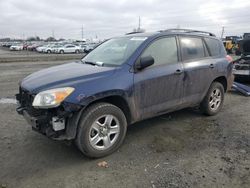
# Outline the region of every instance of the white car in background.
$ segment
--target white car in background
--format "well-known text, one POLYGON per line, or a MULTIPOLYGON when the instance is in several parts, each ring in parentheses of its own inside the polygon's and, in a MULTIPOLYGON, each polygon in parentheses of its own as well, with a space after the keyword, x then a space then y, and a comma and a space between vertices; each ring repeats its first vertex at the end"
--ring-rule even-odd
POLYGON ((12 51, 19 51, 23 50, 23 44, 15 44, 9 47, 11 48, 8 48, 12 51))
POLYGON ((86 44, 86 46, 84 50, 85 53, 88 53, 94 49, 98 44, 96 43, 88 43, 90 44, 86 44))
POLYGON ((42 49, 43 54, 44 53, 48 53, 49 54, 54 52, 54 50, 60 47, 62 47, 62 45, 55 44, 53 45, 49 45, 45 48, 42 49))
POLYGON ((61 47, 56 49, 55 52, 58 53, 62 54, 67 53, 80 53, 80 47, 72 44, 67 44, 69 45, 65 45, 61 47))
POLYGON ((63 47, 63 45, 61 44, 57 45, 56 45, 52 47, 51 46, 52 53, 58 53, 55 51, 58 51, 56 50, 63 47))
POLYGON ((45 48, 46 50, 46 48, 50 46, 48 45, 42 45, 44 46, 40 46, 36 48, 36 51, 40 53, 42 53, 45 48))
POLYGON ((81 44, 79 45, 80 49, 80 52, 83 53, 84 53, 85 47, 86 49, 86 44, 81 44))

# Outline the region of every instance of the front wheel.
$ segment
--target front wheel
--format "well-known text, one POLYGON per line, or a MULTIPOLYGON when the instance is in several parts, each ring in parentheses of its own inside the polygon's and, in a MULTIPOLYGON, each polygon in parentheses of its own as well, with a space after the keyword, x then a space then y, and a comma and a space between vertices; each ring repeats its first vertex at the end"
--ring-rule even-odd
POLYGON ((217 114, 221 109, 223 105, 224 99, 224 88, 222 84, 218 82, 213 82, 210 87, 205 97, 201 103, 200 108, 203 113, 211 116, 217 114))
POLYGON ((127 128, 127 123, 126 118, 124 114, 120 108, 111 104, 107 103, 98 103, 91 106, 83 113, 78 126, 78 131, 76 139, 76 143, 80 151, 84 154, 89 157, 96 158, 103 157, 112 153, 118 149, 122 143, 125 137, 127 128))

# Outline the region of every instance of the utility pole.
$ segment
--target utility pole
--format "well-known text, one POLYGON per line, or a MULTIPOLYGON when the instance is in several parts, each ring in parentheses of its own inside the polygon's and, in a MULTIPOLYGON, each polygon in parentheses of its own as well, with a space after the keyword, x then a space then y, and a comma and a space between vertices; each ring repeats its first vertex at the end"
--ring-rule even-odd
POLYGON ((81 39, 83 39, 84 35, 83 30, 83 26, 82 24, 81 31, 81 39))
POLYGON ((222 26, 221 38, 222 40, 225 30, 224 26, 222 26))
POLYGON ((54 31, 54 29, 52 29, 52 37, 55 38, 54 31))
POLYGON ((142 30, 141 29, 141 20, 139 15, 139 18, 138 31, 142 30))

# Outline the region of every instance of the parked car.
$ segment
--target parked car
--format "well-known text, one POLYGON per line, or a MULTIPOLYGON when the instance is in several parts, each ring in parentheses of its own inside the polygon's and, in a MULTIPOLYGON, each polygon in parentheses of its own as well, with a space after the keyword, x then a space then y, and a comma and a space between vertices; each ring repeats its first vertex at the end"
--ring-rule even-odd
POLYGON ((24 43, 23 46, 23 50, 27 50, 27 49, 30 44, 28 43, 24 43))
POLYGON ((86 44, 85 49, 84 47, 84 52, 87 53, 88 53, 94 49, 97 45, 96 43, 92 43, 90 44, 86 44))
POLYGON ((3 48, 4 47, 10 48, 13 44, 13 42, 7 42, 3 44, 3 48))
POLYGON ((54 45, 48 45, 44 48, 42 50, 43 53, 48 53, 49 54, 56 50, 58 48, 62 47, 62 45, 52 44, 54 45))
POLYGON ((23 44, 16 44, 9 47, 11 48, 8 48, 12 51, 19 51, 23 50, 23 44))
POLYGON ((55 140, 74 140, 79 150, 87 156, 96 158, 105 156, 112 153, 120 147, 125 137, 128 125, 149 118, 180 109, 199 106, 201 111, 207 115, 215 115, 222 109, 224 98, 224 94, 231 86, 233 64, 229 62, 222 42, 211 33, 189 30, 166 30, 161 32, 133 34, 115 38, 106 41, 93 50, 79 61, 53 67, 36 72, 23 79, 20 85, 20 91, 16 96, 18 103, 17 112, 24 116, 33 129, 55 140))
POLYGON ((45 45, 41 45, 36 48, 36 51, 40 53, 43 53, 44 52, 44 48, 45 49, 51 46, 52 45, 47 44, 45 45))
POLYGON ((80 52, 83 53, 86 47, 86 44, 81 44, 80 46, 79 44, 80 50, 80 52))
POLYGON ((57 44, 59 45, 56 45, 51 48, 52 52, 52 53, 56 53, 57 49, 62 48, 64 46, 61 44, 57 44))
POLYGON ((36 44, 29 45, 27 48, 27 50, 32 51, 36 51, 36 49, 40 46, 42 45, 40 44, 34 43, 36 44))
POLYGON ((234 64, 234 68, 233 72, 235 76, 235 79, 247 81, 250 81, 250 38, 246 38, 242 40, 239 43, 241 54, 242 54, 241 57, 233 62, 234 64))
POLYGON ((80 53, 80 47, 72 44, 67 44, 69 45, 65 45, 61 47, 56 49, 55 52, 58 53, 62 54, 67 53, 80 53))

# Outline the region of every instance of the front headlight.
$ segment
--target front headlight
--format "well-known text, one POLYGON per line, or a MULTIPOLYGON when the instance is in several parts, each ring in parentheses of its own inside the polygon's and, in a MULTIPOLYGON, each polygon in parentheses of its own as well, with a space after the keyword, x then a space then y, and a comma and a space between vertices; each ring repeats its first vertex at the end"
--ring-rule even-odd
POLYGON ((32 105, 35 107, 40 108, 51 108, 59 106, 64 99, 71 94, 74 90, 74 88, 70 87, 66 87, 64 88, 58 88, 45 91, 38 93, 35 97, 32 105))

